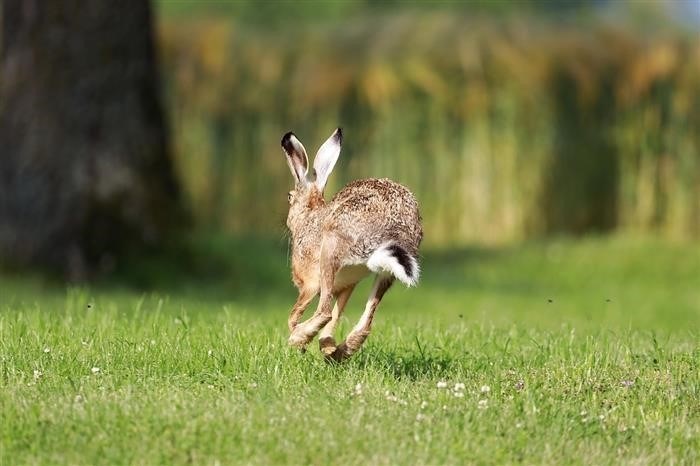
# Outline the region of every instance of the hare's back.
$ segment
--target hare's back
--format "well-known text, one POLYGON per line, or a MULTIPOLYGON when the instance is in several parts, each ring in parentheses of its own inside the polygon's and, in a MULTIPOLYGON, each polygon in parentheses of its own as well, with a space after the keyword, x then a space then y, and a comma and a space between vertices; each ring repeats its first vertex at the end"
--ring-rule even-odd
POLYGON ((416 254, 422 237, 421 220, 415 196, 405 187, 389 179, 363 179, 351 182, 338 192, 330 202, 324 228, 341 231, 358 242, 369 253, 373 247, 390 240, 398 242, 411 254, 416 254))

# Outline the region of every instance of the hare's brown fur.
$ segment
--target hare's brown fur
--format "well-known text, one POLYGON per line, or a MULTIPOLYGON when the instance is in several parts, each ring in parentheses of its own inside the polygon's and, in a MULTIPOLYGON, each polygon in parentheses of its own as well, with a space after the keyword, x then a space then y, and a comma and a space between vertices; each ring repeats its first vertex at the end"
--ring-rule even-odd
POLYGON ((323 231, 341 231, 355 241, 351 249, 352 259, 365 261, 378 245, 389 240, 402 246, 412 256, 417 257, 419 247, 423 234, 417 201, 411 192, 405 187, 388 179, 364 179, 351 182, 335 195, 328 206, 329 212, 323 226, 323 231))

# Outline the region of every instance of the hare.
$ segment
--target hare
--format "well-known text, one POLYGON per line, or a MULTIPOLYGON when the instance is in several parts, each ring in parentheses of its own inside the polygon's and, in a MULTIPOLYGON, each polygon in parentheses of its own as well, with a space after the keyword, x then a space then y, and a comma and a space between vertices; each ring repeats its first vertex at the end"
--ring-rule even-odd
POLYGON ((396 279, 410 287, 416 285, 420 274, 418 251, 423 234, 418 205, 414 195, 405 187, 388 179, 364 179, 351 182, 342 189, 328 203, 323 198, 324 187, 341 151, 342 132, 339 127, 319 149, 310 173, 307 153, 301 142, 290 131, 280 140, 296 186, 288 194, 289 208, 287 225, 291 234, 292 256, 292 279, 300 293, 290 312, 288 323, 291 334, 288 344, 303 350, 318 333, 320 349, 328 360, 341 361, 353 355, 362 345, 370 332, 375 311, 383 296, 396 279), (337 346, 333 336, 337 323, 356 284, 370 273, 376 273, 373 286, 363 314, 344 342, 337 346), (315 314, 303 323, 299 322, 307 306, 319 293, 320 297, 315 314))

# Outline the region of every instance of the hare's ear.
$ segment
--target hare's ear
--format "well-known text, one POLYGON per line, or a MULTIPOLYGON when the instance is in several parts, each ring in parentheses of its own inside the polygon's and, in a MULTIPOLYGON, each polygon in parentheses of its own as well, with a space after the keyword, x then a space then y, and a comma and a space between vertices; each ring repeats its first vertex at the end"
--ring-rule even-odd
POLYGON ((307 183, 307 175, 309 162, 305 148, 292 132, 288 132, 283 137, 281 141, 281 145, 285 153, 287 162, 294 177, 297 184, 303 185, 307 183))
POLYGON ((318 189, 322 192, 327 182, 329 176, 340 154, 342 142, 342 132, 341 128, 337 128, 334 132, 324 143, 320 148, 317 153, 314 160, 315 182, 318 189))

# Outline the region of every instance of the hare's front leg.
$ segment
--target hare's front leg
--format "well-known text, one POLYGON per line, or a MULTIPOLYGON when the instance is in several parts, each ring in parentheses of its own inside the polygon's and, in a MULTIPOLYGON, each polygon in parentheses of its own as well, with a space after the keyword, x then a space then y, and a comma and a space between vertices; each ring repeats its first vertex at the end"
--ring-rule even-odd
POLYGON ((319 346, 324 355, 328 356, 334 353, 336 349, 336 343, 334 337, 334 333, 340 317, 354 289, 355 284, 353 284, 339 292, 336 296, 336 302, 332 312, 331 320, 327 323, 319 333, 319 346))
POLYGON ((301 288, 299 291, 299 295, 289 314, 288 325, 290 332, 294 330, 308 305, 318 293, 317 289, 301 288))
POLYGON ((314 315, 306 321, 296 326, 288 340, 288 344, 304 350, 307 345, 332 318, 333 301, 334 297, 332 290, 336 274, 340 267, 337 252, 337 241, 333 238, 323 240, 321 247, 320 262, 320 297, 317 309, 314 315))
POLYGON ((359 321, 346 338, 337 348, 335 352, 327 356, 329 358, 338 362, 342 361, 353 355, 362 345, 371 331, 371 327, 376 309, 381 300, 386 292, 392 286, 394 279, 392 276, 387 276, 377 275, 364 311, 359 321))

